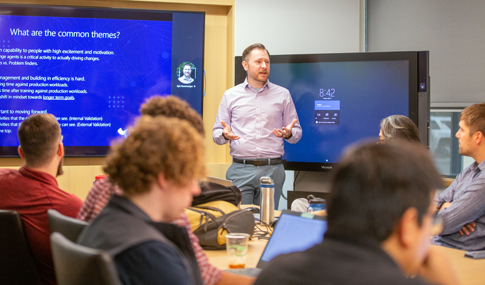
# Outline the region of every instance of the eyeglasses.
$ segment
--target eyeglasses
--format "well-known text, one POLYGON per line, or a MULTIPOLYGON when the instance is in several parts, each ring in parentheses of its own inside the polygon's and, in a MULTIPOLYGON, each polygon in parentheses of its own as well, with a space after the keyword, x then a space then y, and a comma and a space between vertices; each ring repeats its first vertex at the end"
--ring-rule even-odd
POLYGON ((62 144, 63 140, 63 135, 61 135, 60 141, 62 144))

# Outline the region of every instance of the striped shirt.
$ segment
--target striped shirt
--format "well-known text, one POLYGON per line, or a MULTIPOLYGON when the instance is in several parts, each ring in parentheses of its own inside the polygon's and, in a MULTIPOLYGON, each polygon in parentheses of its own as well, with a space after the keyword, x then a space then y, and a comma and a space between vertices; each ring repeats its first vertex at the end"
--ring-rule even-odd
POLYGON ((443 218, 443 230, 441 234, 433 237, 433 244, 465 250, 480 250, 485 249, 485 160, 479 164, 475 162, 462 171, 451 185, 438 196, 438 202, 451 202, 451 206, 440 211, 438 215, 443 218), (474 222, 477 224, 474 232, 470 232, 470 235, 460 235, 459 232, 464 225, 474 222))

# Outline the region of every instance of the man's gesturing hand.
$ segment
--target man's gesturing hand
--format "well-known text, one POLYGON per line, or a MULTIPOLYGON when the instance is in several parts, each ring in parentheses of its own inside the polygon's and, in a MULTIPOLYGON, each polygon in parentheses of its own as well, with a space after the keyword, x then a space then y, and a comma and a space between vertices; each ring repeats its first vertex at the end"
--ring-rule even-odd
POLYGON ((222 126, 224 127, 223 132, 223 137, 228 140, 236 140, 240 139, 240 136, 233 134, 231 128, 225 122, 221 121, 222 126))
POLYGON ((290 124, 285 127, 282 127, 282 129, 275 129, 273 130, 273 134, 278 137, 281 137, 287 139, 291 138, 292 132, 293 131, 291 131, 297 121, 297 119, 294 119, 290 124))

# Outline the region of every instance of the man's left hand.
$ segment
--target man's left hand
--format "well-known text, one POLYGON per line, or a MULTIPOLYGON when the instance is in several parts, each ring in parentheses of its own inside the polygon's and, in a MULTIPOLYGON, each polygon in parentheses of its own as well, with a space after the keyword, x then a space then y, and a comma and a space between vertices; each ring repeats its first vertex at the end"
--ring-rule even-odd
POLYGON ((476 224, 477 223, 473 222, 472 223, 464 225, 460 231, 459 232, 460 235, 470 235, 470 233, 475 231, 476 224))
POLYGON ((283 138, 288 139, 291 137, 292 133, 292 129, 296 123, 298 119, 294 119, 290 124, 285 127, 282 127, 282 129, 275 129, 274 128, 273 133, 275 136, 283 138))

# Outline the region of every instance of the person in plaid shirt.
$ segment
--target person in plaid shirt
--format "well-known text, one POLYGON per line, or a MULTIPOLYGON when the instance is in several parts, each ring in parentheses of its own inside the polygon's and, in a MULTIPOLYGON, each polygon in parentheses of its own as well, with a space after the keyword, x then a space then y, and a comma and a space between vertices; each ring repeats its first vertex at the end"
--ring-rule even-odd
MULTIPOLYGON (((252 284, 255 278, 223 272, 208 262, 208 259, 203 250, 200 246, 198 238, 193 234, 189 220, 183 212, 178 220, 170 221, 174 224, 186 228, 198 263, 202 279, 205 285, 244 284, 252 284)), ((189 121, 198 132, 204 136, 204 131, 202 119, 198 113, 190 107, 188 103, 174 96, 163 97, 156 95, 147 100, 140 108, 141 115, 148 115, 154 117, 161 115, 168 117, 175 117, 189 121)), ((81 208, 79 213, 77 219, 89 222, 95 219, 108 202, 111 196, 114 194, 122 195, 123 191, 115 185, 111 184, 108 177, 104 176, 96 180, 81 208)))

